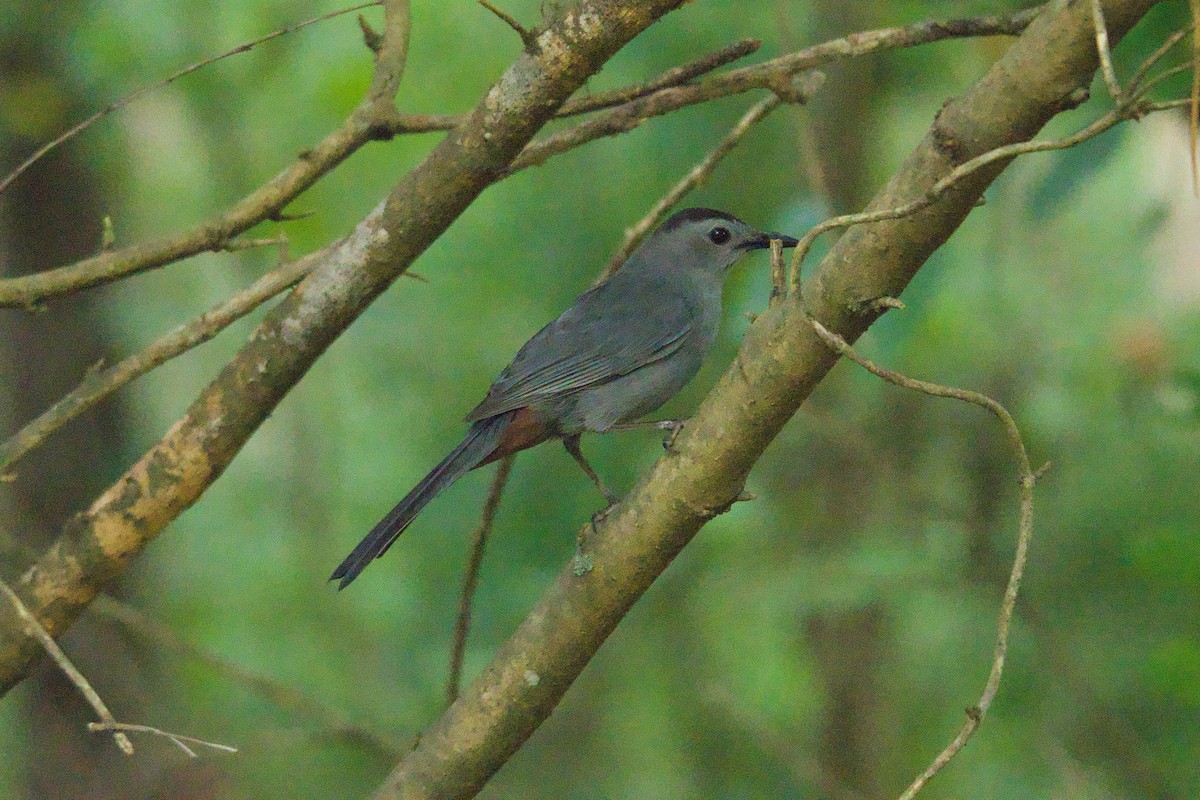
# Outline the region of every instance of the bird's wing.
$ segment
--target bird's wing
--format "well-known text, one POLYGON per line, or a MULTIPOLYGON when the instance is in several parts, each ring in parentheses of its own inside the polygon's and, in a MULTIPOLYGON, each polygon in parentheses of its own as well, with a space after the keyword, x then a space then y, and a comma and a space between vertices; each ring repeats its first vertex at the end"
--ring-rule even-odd
POLYGON ((490 388, 487 396, 465 419, 471 422, 523 407, 551 397, 566 395, 591 386, 605 383, 672 354, 681 346, 691 328, 691 314, 682 294, 657 292, 634 286, 614 286, 611 281, 582 294, 573 306, 531 338, 490 388))

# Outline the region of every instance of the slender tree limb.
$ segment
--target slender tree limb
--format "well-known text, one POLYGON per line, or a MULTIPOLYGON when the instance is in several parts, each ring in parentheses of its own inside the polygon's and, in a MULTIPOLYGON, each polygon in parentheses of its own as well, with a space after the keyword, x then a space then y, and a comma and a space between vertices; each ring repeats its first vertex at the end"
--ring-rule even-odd
POLYGON ((902 794, 899 800, 911 800, 965 745, 983 721, 998 691, 1006 658, 1009 631, 1033 533, 1033 492, 1036 481, 1050 465, 1045 465, 1035 473, 1031 466, 1023 439, 1013 417, 998 401, 977 392, 943 386, 911 378, 878 366, 860 355, 842 338, 826 329, 819 321, 812 319, 810 323, 818 335, 833 351, 848 358, 879 377, 898 386, 933 396, 954 399, 980 406, 996 417, 1001 424, 1017 464, 1020 490, 1017 546, 1009 578, 998 615, 997 632, 990 672, 979 702, 967 710, 967 717, 957 735, 902 794))
MULTIPOLYGON (((0 580, 0 590, 7 596, 26 630, 37 641, 58 667, 77 689, 105 724, 116 724, 116 720, 100 696, 85 677, 74 665, 21 599, 6 582, 0 580)), ((121 731, 114 729, 113 738, 118 748, 126 755, 132 755, 134 751, 133 745, 127 736, 121 731)))
MULTIPOLYGON (((105 250, 95 257, 29 276, 0 279, 0 307, 36 308, 54 296, 120 279, 204 252, 222 249, 229 239, 265 220, 280 220, 288 203, 369 141, 410 133, 449 131, 466 122, 470 115, 418 115, 397 113, 387 92, 379 103, 380 73, 378 66, 368 93, 346 122, 284 171, 226 211, 191 229, 124 248, 105 250)), ((963 20, 929 21, 908 26, 859 33, 712 78, 687 90, 631 108, 618 108, 612 116, 575 132, 573 140, 561 135, 531 146, 522 162, 497 175, 496 179, 598 138, 628 131, 645 119, 689 105, 759 88, 788 93, 792 75, 836 60, 958 37, 1012 35, 1022 31, 1037 8, 1010 15, 994 15, 963 20)), ((650 98, 757 49, 755 42, 738 42, 722 51, 669 71, 649 83, 583 98, 563 105, 555 116, 573 115, 650 98)), ((376 52, 377 66, 393 63, 376 52)), ((397 82, 403 67, 394 75, 397 82)), ((403 39, 407 43, 407 22, 403 39)))
POLYGON ((616 272, 645 238, 687 194, 705 183, 722 160, 740 142, 753 126, 764 119, 784 101, 777 95, 773 94, 750 108, 717 146, 682 179, 667 192, 642 219, 626 231, 622 243, 614 253, 600 279, 604 280, 616 272))
MULTIPOLYGON (((83 512, 71 520, 55 543, 13 586, 50 632, 62 632, 102 586, 122 571, 134 556, 217 478, 256 429, 331 342, 484 190, 570 95, 624 44, 682 0, 584 0, 562 10, 540 35, 537 53, 523 53, 483 98, 468 121, 443 140, 424 161, 404 177, 348 237, 311 255, 315 268, 265 318, 249 340, 164 437, 83 512)), ((15 620, 0 614, 0 691, 7 691, 24 673, 38 646, 15 620)), ((407 6, 390 4, 379 59, 402 59, 407 25, 394 17, 407 6)), ((370 94, 388 105, 399 71, 381 67, 370 94)))
POLYGON ((1019 155, 1068 149, 1103 133, 1120 123, 1132 119, 1138 119, 1152 112, 1177 107, 1175 102, 1155 103, 1141 99, 1141 95, 1154 84, 1151 80, 1136 96, 1123 98, 1121 104, 1085 128, 1070 136, 1052 140, 1021 142, 1002 146, 962 163, 940 179, 920 197, 893 207, 833 217, 813 227, 800 240, 794 251, 790 273, 790 293, 799 293, 801 288, 801 267, 817 238, 828 231, 859 225, 899 219, 911 216, 931 206, 965 178, 998 162, 1008 161, 1019 155))
POLYGON ((0 307, 34 308, 51 297, 112 281, 207 251, 221 251, 232 238, 265 220, 278 218, 288 203, 371 139, 391 137, 386 128, 396 112, 392 101, 405 65, 408 39, 408 0, 385 0, 387 24, 394 29, 384 43, 385 50, 375 54, 376 65, 368 92, 342 125, 279 174, 221 214, 186 231, 123 248, 107 250, 74 264, 38 273, 0 280, 0 307))
POLYGON ((446 691, 448 704, 452 704, 459 694, 473 599, 477 586, 478 576, 486 546, 502 496, 515 456, 509 455, 500 460, 482 510, 481 520, 472 536, 469 560, 466 568, 460 598, 450 659, 450 665, 446 691))
MULTIPOLYGON (((471 796, 550 713, 585 664, 631 606, 706 521, 727 509, 741 492, 750 468, 837 358, 805 321, 812 316, 849 341, 862 333, 881 311, 865 307, 870 298, 896 297, 928 257, 964 219, 1005 163, 999 162, 966 177, 938 202, 914 216, 850 229, 831 250, 801 298, 792 295, 765 311, 750 328, 736 361, 675 440, 675 453, 663 456, 623 502, 613 509, 591 537, 592 571, 577 576, 569 561, 511 638, 443 716, 424 732, 419 742, 376 793, 376 799, 471 796)), ((886 209, 923 192, 957 164, 1008 143, 1027 140, 1063 108, 1063 101, 1089 82, 1099 64, 1086 3, 1056 2, 1040 15, 988 73, 961 96, 946 104, 926 137, 871 205, 886 209)), ((1116 43, 1153 4, 1152 0, 1127 0, 1105 4, 1110 39, 1116 43)))
POLYGON ((756 39, 744 39, 733 43, 723 49, 701 57, 692 62, 668 69, 657 77, 645 83, 602 92, 597 92, 569 100, 555 116, 561 118, 578 115, 620 105, 669 87, 681 85, 756 52, 761 46, 761 41, 756 39))
POLYGON ((100 718, 100 722, 88 722, 87 730, 111 732, 116 745, 126 755, 134 755, 134 747, 125 732, 147 732, 166 737, 183 749, 189 756, 196 757, 196 753, 188 747, 188 743, 201 745, 231 753, 238 752, 236 748, 166 731, 146 725, 123 723, 117 721, 99 694, 69 658, 7 583, 0 579, 0 591, 8 597, 16 613, 30 635, 34 637, 59 668, 79 691, 100 718))
POLYGON ((312 267, 314 259, 306 257, 286 264, 259 278, 254 284, 230 297, 197 318, 163 335, 143 350, 105 369, 102 364, 95 365, 75 388, 38 417, 27 424, 0 445, 0 475, 5 474, 16 462, 42 443, 54 432, 127 384, 169 360, 211 339, 231 324, 293 285, 307 274, 312 267))
POLYGON ((106 116, 129 105, 147 94, 164 87, 189 74, 223 59, 251 50, 256 46, 323 21, 366 8, 383 4, 381 0, 373 1, 335 11, 282 28, 217 55, 192 64, 155 83, 143 87, 120 99, 109 104, 54 139, 41 146, 15 169, 0 181, 0 193, 4 192, 10 184, 44 156, 106 116))

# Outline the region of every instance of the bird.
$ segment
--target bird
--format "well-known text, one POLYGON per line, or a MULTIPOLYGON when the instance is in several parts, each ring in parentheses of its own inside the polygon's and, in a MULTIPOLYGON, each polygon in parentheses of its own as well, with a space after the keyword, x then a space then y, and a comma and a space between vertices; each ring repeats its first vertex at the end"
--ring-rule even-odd
MULTIPOLYGON (((463 440, 374 526, 329 577, 343 590, 375 559, 386 551, 428 503, 467 472, 551 439, 559 439, 611 505, 617 501, 582 455, 579 439, 584 432, 602 433, 631 428, 681 390, 697 372, 715 343, 722 314, 723 281, 733 264, 750 251, 769 248, 771 239, 793 248, 799 242, 794 237, 759 230, 728 213, 708 208, 689 208, 677 212, 660 225, 610 277, 581 294, 567 310, 536 333, 516 355, 464 421, 471 424, 463 440)), ((645 423, 678 431, 679 420, 645 423)))

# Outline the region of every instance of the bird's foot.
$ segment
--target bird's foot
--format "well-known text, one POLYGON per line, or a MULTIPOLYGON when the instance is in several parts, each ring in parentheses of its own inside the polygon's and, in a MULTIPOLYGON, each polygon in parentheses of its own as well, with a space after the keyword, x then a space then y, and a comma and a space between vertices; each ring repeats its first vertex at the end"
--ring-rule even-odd
POLYGON ((663 447, 666 452, 672 455, 678 454, 678 452, 674 447, 674 443, 680 432, 688 421, 685 419, 676 419, 672 420, 664 420, 658 425, 662 429, 668 431, 667 435, 664 439, 663 443, 663 447))

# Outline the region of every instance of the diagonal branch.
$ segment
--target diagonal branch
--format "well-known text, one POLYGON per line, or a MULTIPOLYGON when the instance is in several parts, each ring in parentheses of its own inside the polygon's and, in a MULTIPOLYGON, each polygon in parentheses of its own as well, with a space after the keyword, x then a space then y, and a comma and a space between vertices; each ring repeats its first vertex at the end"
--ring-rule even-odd
POLYGON ((312 267, 312 259, 306 257, 287 263, 264 275, 247 288, 235 294, 195 319, 164 334, 140 352, 126 358, 110 367, 102 368, 102 364, 95 365, 77 386, 48 409, 0 444, 0 478, 8 474, 11 466, 39 445, 56 430, 93 407, 125 385, 178 355, 214 337, 231 324, 299 281, 312 267))
MULTIPOLYGON (((399 114, 390 102, 403 68, 389 68, 396 60, 376 51, 377 67, 369 92, 345 123, 285 170, 226 211, 189 230, 125 248, 105 251, 94 257, 34 275, 0 279, 0 307, 35 308, 51 297, 120 279, 207 251, 222 249, 231 238, 267 219, 280 219, 286 205, 370 140, 387 139, 402 134, 453 130, 471 118, 469 114, 399 114)), ((696 84, 689 81, 757 50, 759 42, 748 39, 668 71, 648 82, 569 101, 556 110, 556 118, 610 108, 614 111, 607 117, 535 143, 506 171, 495 175, 496 179, 598 138, 628 131, 650 116, 662 115, 678 108, 765 87, 785 96, 791 91, 790 78, 798 73, 842 59, 954 38, 1018 34, 1036 14, 1037 8, 1011 14, 942 21, 926 21, 906 26, 857 33, 758 64, 717 75, 696 84)), ((398 39, 407 42, 407 24, 398 39)))
POLYGON ((80 133, 104 117, 129 105, 143 96, 164 87, 189 74, 228 57, 246 52, 263 43, 344 14, 381 4, 383 0, 371 0, 369 2, 327 13, 277 30, 215 56, 194 63, 150 85, 142 87, 120 99, 111 103, 40 147, 0 181, 0 193, 45 155, 80 133))
MULTIPOLYGON (((614 508, 591 538, 593 570, 577 576, 569 562, 490 664, 445 713, 423 733, 416 748, 400 763, 377 793, 376 799, 472 796, 550 714, 576 676, 638 598, 701 527, 736 500, 755 461, 837 359, 805 321, 816 317, 849 342, 857 338, 883 310, 868 301, 898 295, 924 262, 961 223, 1007 162, 999 162, 966 177, 937 203, 913 216, 850 229, 836 244, 801 297, 784 297, 754 321, 735 361, 675 441, 675 453, 663 456, 624 501, 614 508)), ((1053 3, 975 86, 944 106, 927 135, 871 205, 884 209, 921 194, 957 164, 1002 145, 1029 139, 1064 107, 1062 101, 1090 82, 1099 62, 1086 3, 1053 3)), ((1106 2, 1106 22, 1114 44, 1154 4, 1152 0, 1106 2)))
MULTIPOLYGON (((62 535, 13 587, 52 635, 64 630, 104 584, 121 572, 143 547, 211 485, 268 415, 331 342, 431 244, 503 170, 564 101, 622 46, 682 0, 583 0, 561 12, 541 33, 537 53, 523 53, 480 102, 468 120, 443 140, 418 167, 409 172, 347 237, 312 255, 315 269, 270 312, 234 358, 202 392, 183 417, 111 487, 66 525, 62 535)), ((0 610, 0 693, 22 677, 38 648, 17 620, 0 610)), ((379 55, 381 62, 402 60, 407 33, 406 4, 390 4, 379 55)), ((380 69, 368 95, 389 106, 398 76, 397 69, 380 69)))
POLYGON ((227 210, 189 230, 120 249, 108 250, 70 265, 38 273, 0 280, 0 307, 36 307, 50 297, 116 280, 206 251, 219 251, 234 237, 265 220, 279 218, 287 204, 370 140, 389 137, 388 123, 396 113, 393 99, 405 66, 408 40, 408 0, 389 0, 385 4, 388 31, 381 51, 375 54, 376 65, 368 91, 343 124, 280 173, 227 210))

